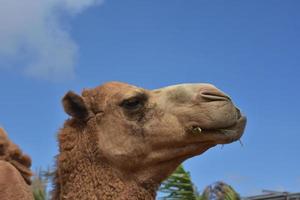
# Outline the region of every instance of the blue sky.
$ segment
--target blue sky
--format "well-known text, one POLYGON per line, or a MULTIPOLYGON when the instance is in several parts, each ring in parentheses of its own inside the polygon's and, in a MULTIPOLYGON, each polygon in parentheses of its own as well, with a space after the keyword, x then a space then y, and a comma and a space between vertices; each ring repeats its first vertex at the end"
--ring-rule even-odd
POLYGON ((248 126, 242 139, 244 147, 237 143, 211 149, 202 155, 186 161, 184 165, 191 173, 194 182, 200 191, 207 185, 219 180, 229 183, 242 195, 258 194, 263 189, 286 191, 300 191, 299 149, 300 133, 300 108, 299 104, 300 92, 300 2, 296 0, 235 1, 231 0, 191 0, 187 1, 179 0, 152 1, 140 0, 108 0, 104 1, 90 0, 86 1, 76 0, 50 1, 28 0, 27 4, 21 5, 16 0, 6 1, 0 9, 0 89, 0 123, 7 131, 12 139, 26 152, 32 156, 34 167, 53 165, 53 156, 57 153, 56 134, 66 118, 60 103, 61 96, 70 89, 80 92, 82 88, 93 87, 108 81, 115 80, 126 82, 150 89, 186 82, 211 82, 232 96, 235 102, 248 117, 248 126))

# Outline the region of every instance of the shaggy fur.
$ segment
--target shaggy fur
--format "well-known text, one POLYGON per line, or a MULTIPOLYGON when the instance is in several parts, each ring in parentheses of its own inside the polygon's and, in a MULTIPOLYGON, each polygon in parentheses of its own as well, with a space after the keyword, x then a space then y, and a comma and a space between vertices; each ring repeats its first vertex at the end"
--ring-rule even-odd
POLYGON ((32 174, 30 170, 31 162, 30 157, 22 153, 22 152, 18 146, 10 141, 5 132, 1 127, 0 130, 0 199, 7 200, 32 200, 33 198, 32 193, 29 186, 31 183, 30 179, 32 174))
MULTIPOLYGON (((68 120, 59 135, 60 149, 61 153, 58 157, 57 164, 58 169, 57 169, 55 181, 56 190, 52 199, 79 199, 83 200, 92 199, 126 199, 130 200, 147 199, 153 199, 154 193, 156 189, 157 185, 150 185, 146 188, 141 187, 133 180, 122 180, 121 174, 110 166, 101 155, 97 147, 97 136, 95 131, 91 129, 87 129, 83 135, 83 125, 75 120, 68 120)), ((92 119, 87 123, 91 124, 95 123, 92 119)), ((95 125, 91 125, 92 128, 95 125)))
POLYGON ((60 200, 70 199, 91 200, 95 199, 111 200, 154 200, 157 189, 162 181, 183 161, 193 156, 198 155, 217 144, 223 144, 232 142, 240 138, 243 132, 246 121, 232 103, 229 97, 211 85, 205 84, 183 85, 169 87, 151 91, 140 88, 123 83, 111 82, 95 88, 83 91, 82 95, 78 95, 72 92, 68 92, 63 99, 64 110, 72 117, 67 120, 58 135, 59 151, 57 158, 57 168, 54 183, 53 200, 60 200))

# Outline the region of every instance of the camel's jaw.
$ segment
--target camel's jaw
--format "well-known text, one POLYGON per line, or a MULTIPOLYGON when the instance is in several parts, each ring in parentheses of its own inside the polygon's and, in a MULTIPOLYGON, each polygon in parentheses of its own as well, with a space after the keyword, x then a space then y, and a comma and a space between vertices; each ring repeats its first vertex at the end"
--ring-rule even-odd
POLYGON ((243 134, 246 125, 246 121, 247 121, 245 116, 240 116, 233 125, 222 128, 214 129, 201 129, 201 128, 196 126, 191 129, 185 131, 185 137, 181 138, 181 145, 174 145, 173 147, 169 147, 169 155, 173 155, 164 163, 169 163, 178 162, 182 162, 187 159, 201 154, 212 147, 216 146, 218 144, 226 144, 231 143, 240 139, 243 134))
POLYGON ((244 131, 246 124, 246 117, 241 115, 236 121, 233 125, 222 128, 212 129, 205 129, 201 128, 201 126, 195 124, 191 127, 186 130, 186 132, 189 136, 188 137, 195 142, 210 142, 214 144, 225 144, 233 142, 240 139, 244 132, 244 131))

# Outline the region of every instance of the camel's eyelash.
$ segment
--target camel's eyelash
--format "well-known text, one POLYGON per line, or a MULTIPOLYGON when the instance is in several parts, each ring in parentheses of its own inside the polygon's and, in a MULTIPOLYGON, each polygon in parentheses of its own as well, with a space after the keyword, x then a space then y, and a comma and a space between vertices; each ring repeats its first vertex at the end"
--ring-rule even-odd
POLYGON ((146 101, 147 101, 147 95, 143 94, 139 94, 139 95, 134 96, 126 99, 121 102, 120 105, 122 107, 123 107, 127 109, 136 109, 140 108, 144 106, 146 101))

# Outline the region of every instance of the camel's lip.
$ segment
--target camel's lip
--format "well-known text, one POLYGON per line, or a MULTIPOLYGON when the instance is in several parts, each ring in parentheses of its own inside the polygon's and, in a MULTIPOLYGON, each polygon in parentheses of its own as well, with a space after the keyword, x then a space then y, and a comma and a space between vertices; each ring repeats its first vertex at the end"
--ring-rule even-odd
POLYGON ((240 139, 244 132, 245 127, 246 125, 247 119, 244 115, 240 115, 236 122, 232 125, 227 127, 215 129, 203 129, 200 127, 194 127, 198 133, 190 133, 200 138, 202 142, 205 141, 212 141, 213 143, 220 144, 225 144, 233 142, 240 139))
POLYGON ((224 141, 220 143, 223 144, 230 143, 234 141, 239 140, 242 136, 244 132, 247 120, 247 118, 246 117, 241 115, 239 119, 237 121, 233 126, 217 130, 217 134, 219 134, 224 137, 224 141))

